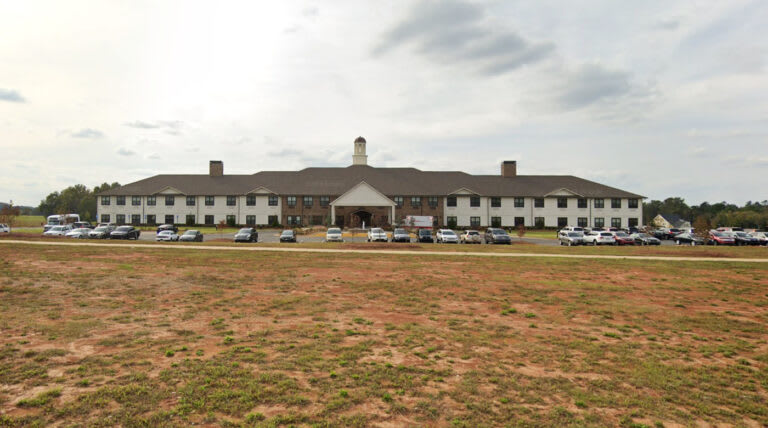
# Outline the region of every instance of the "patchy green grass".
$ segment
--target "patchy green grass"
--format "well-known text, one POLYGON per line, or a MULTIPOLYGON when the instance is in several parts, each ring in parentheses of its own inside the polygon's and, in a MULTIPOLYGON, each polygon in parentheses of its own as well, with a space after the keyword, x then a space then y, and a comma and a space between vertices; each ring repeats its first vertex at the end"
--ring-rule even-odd
POLYGON ((768 424, 768 267, 760 264, 527 258, 513 259, 411 255, 224 252, 212 250, 168 251, 149 246, 134 248, 0 246, 0 426, 180 426, 189 425, 258 426, 675 426, 708 425, 759 426, 768 424))

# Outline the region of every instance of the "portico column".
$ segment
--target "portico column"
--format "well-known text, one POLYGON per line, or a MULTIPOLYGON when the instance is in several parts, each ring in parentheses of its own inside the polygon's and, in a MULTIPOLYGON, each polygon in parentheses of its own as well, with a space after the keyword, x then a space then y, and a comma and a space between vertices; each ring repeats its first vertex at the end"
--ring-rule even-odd
POLYGON ((335 205, 331 205, 331 220, 330 222, 332 226, 335 226, 335 205))
POLYGON ((390 225, 394 225, 395 223, 395 207, 393 204, 391 207, 391 212, 390 225))

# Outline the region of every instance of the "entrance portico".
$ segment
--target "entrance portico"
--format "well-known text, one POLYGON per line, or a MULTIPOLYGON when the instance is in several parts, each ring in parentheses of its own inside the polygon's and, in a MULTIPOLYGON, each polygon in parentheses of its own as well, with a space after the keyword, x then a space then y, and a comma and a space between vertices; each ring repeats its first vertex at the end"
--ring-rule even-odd
POLYGON ((372 225, 378 226, 386 224, 391 224, 395 218, 395 208, 396 204, 390 199, 373 187, 363 181, 356 185, 339 197, 330 203, 331 209, 331 218, 334 223, 340 226, 361 227, 364 225, 368 227, 372 225), (342 224, 338 224, 337 213, 342 216, 341 221, 342 224))

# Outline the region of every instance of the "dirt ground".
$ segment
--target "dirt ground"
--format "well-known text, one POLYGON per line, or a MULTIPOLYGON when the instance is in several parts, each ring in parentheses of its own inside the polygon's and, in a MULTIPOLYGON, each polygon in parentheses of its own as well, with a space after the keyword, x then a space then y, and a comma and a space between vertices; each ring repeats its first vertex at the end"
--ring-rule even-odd
POLYGON ((2 245, 0 253, 0 426, 90 425, 153 426, 470 426, 768 426, 768 266, 733 263, 572 260, 347 254, 247 253, 110 248, 34 248, 2 245))

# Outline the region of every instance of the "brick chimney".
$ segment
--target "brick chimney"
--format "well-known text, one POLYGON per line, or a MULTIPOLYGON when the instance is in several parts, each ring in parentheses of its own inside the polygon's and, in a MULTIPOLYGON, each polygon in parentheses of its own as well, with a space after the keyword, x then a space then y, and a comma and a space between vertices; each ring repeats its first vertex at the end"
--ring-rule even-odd
POLYGON ((211 160, 209 164, 209 173, 211 177, 218 177, 223 176, 223 161, 211 160))
POLYGON ((501 176, 504 177, 514 177, 517 175, 516 166, 516 161, 503 161, 501 165, 501 176))

